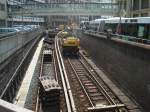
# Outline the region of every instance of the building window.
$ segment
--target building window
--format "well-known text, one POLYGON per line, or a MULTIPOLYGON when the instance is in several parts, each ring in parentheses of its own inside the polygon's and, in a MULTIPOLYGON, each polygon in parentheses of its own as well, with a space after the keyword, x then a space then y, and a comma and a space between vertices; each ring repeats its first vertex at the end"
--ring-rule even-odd
POLYGON ((1 11, 5 11, 5 4, 0 4, 0 9, 1 11))
POLYGON ((5 26, 5 21, 4 20, 0 20, 0 25, 1 27, 5 26))
POLYGON ((139 0, 133 0, 133 10, 139 10, 139 0))
POLYGON ((144 9, 148 8, 149 6, 149 0, 142 0, 141 4, 141 8, 144 9))
POLYGON ((141 13, 141 17, 147 17, 148 15, 148 13, 141 13))
POLYGON ((139 14, 133 14, 133 17, 139 17, 139 14))

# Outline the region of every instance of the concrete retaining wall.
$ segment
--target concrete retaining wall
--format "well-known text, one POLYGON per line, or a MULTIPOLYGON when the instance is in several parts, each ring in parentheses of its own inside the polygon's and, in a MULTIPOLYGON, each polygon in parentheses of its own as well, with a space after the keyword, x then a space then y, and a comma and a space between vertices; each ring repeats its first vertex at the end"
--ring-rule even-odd
POLYGON ((34 29, 31 31, 21 32, 9 34, 7 37, 7 35, 4 37, 0 37, 0 64, 14 53, 19 49, 29 42, 33 39, 35 38, 42 33, 42 29, 34 29))
POLYGON ((120 86, 126 90, 128 90, 128 94, 132 95, 144 108, 145 110, 149 112, 150 110, 150 105, 149 107, 150 101, 150 47, 136 44, 137 45, 131 44, 133 43, 129 44, 125 42, 121 42, 117 40, 110 40, 103 38, 98 37, 89 35, 81 34, 81 32, 78 32, 79 36, 81 40, 81 46, 85 48, 99 67, 100 65, 107 73, 107 75, 114 79, 120 86), (138 46, 142 46, 143 47, 138 47, 138 46), (146 48, 141 48, 144 47, 146 48))

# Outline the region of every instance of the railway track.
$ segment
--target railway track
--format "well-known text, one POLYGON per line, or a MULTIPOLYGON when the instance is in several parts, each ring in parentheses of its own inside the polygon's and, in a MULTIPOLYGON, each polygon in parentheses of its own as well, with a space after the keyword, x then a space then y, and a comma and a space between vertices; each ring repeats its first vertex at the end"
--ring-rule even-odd
POLYGON ((97 73, 89 70, 91 70, 91 68, 86 62, 83 58, 63 58, 61 55, 61 49, 58 43, 59 39, 58 39, 56 43, 56 50, 57 48, 60 56, 61 64, 61 68, 63 69, 63 73, 62 78, 64 80, 64 84, 66 84, 66 91, 68 90, 74 93, 65 97, 68 98, 68 103, 66 102, 70 107, 70 108, 69 112, 72 111, 76 111, 80 112, 100 110, 104 111, 108 111, 112 112, 123 110, 124 112, 128 112, 127 111, 124 104, 122 104, 122 103, 106 85, 102 80, 97 80, 97 78, 94 73, 97 73), (72 99, 72 102, 69 100, 72 99), (74 110, 71 109, 75 108, 74 109, 74 110), (72 104, 73 101, 73 106, 72 104))
MULTIPOLYGON (((81 104, 82 104, 81 109, 79 106, 79 111, 86 111, 84 110, 91 111, 97 110, 108 111, 118 111, 122 110, 125 112, 127 112, 124 105, 116 96, 106 85, 99 77, 96 77, 96 74, 86 62, 86 61, 81 58, 66 58, 68 59, 64 59, 65 64, 68 71, 67 72, 69 76, 69 74, 71 75, 70 78, 71 81, 75 87, 72 87, 76 89, 76 93, 79 93, 75 96, 80 96, 81 104)), ((75 103, 78 104, 79 101, 75 103)))
POLYGON ((124 104, 122 103, 106 85, 102 80, 98 80, 96 76, 96 72, 92 71, 91 72, 91 67, 88 65, 84 59, 80 57, 78 58, 63 58, 61 55, 61 49, 58 42, 59 40, 56 39, 56 49, 57 49, 59 53, 58 53, 60 57, 59 57, 62 63, 60 68, 64 69, 63 70, 63 72, 62 79, 64 80, 64 84, 66 84, 66 91, 68 90, 72 92, 74 94, 68 94, 68 96, 66 95, 67 100, 68 98, 68 102, 69 103, 65 102, 69 105, 70 109, 68 112, 73 111, 81 112, 90 111, 97 111, 95 110, 102 111, 115 112, 123 110, 124 112, 128 112, 127 111, 124 104), (72 102, 69 100, 72 99, 72 102), (73 102, 73 106, 72 104, 73 102))
MULTIPOLYGON (((41 68, 40 77, 45 76, 49 75, 47 74, 53 71, 54 74, 50 76, 54 79, 57 80, 63 89, 61 93, 61 97, 60 101, 61 106, 59 108, 61 112, 112 112, 132 112, 128 110, 128 109, 112 90, 108 87, 95 70, 86 60, 82 54, 78 57, 62 57, 61 50, 61 46, 59 46, 59 40, 56 36, 55 41, 55 43, 53 47, 54 48, 52 65, 51 66, 49 62, 46 61, 49 59, 44 59, 44 54, 42 57, 41 68), (48 69, 53 67, 53 70, 48 69)), ((48 112, 48 107, 44 110, 42 107, 42 103, 39 102, 39 99, 37 99, 37 107, 36 112, 48 112)), ((48 49, 50 48, 46 49, 44 50, 50 50, 48 49)))
MULTIPOLYGON (((62 60, 61 53, 59 49, 57 41, 55 41, 55 44, 44 44, 42 53, 41 60, 40 74, 39 78, 44 77, 50 76, 51 80, 54 80, 59 83, 60 86, 63 87, 63 90, 60 95, 60 101, 58 98, 57 102, 58 100, 60 104, 57 104, 58 107, 54 107, 55 109, 56 110, 52 110, 53 109, 48 107, 50 106, 43 107, 43 103, 41 101, 40 97, 40 93, 41 89, 39 87, 37 98, 36 108, 35 112, 48 112, 50 110, 53 112, 76 112, 73 99, 72 94, 69 83, 67 83, 66 72, 65 74, 64 66, 62 60), (49 56, 43 56, 48 53, 50 49, 53 49, 52 54, 52 62, 49 62, 49 56)), ((55 104, 55 102, 52 102, 52 104, 55 104)))
POLYGON ((55 55, 56 53, 57 62, 59 70, 60 75, 63 88, 63 91, 65 100, 66 108, 65 110, 68 112, 76 112, 76 108, 74 102, 74 100, 71 88, 69 82, 65 68, 62 55, 61 54, 60 48, 57 36, 56 35, 55 42, 55 55))
POLYGON ((60 88, 58 84, 58 79, 56 67, 56 62, 54 54, 54 44, 48 44, 44 43, 42 53, 41 60, 40 73, 39 78, 40 82, 40 86, 38 90, 38 95, 37 99, 36 108, 35 112, 49 112, 50 109, 53 112, 59 112, 59 90, 60 88))

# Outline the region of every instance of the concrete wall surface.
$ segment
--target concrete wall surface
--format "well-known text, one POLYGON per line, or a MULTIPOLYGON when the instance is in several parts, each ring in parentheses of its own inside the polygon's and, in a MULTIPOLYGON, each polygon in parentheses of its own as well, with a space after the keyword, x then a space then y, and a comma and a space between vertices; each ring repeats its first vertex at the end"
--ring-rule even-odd
POLYGON ((35 38, 42 33, 42 30, 40 29, 35 29, 34 31, 34 29, 31 31, 24 31, 26 32, 21 31, 16 33, 9 34, 3 37, 0 37, 0 64, 8 58, 19 49, 29 42, 33 39, 35 38))

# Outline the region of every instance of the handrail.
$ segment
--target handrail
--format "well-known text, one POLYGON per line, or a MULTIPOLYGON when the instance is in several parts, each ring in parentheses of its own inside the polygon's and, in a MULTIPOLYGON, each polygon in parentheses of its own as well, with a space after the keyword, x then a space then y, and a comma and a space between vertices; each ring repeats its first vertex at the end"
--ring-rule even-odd
POLYGON ((12 36, 17 34, 17 32, 11 32, 4 34, 0 34, 0 39, 4 38, 5 37, 12 36))
MULTIPOLYGON (((111 33, 110 36, 111 34, 111 38, 116 38, 128 41, 133 41, 134 42, 146 44, 150 44, 150 39, 145 39, 137 37, 125 35, 115 34, 111 33)), ((90 30, 86 30, 85 33, 98 34, 102 35, 107 36, 108 33, 95 31, 90 30)))

